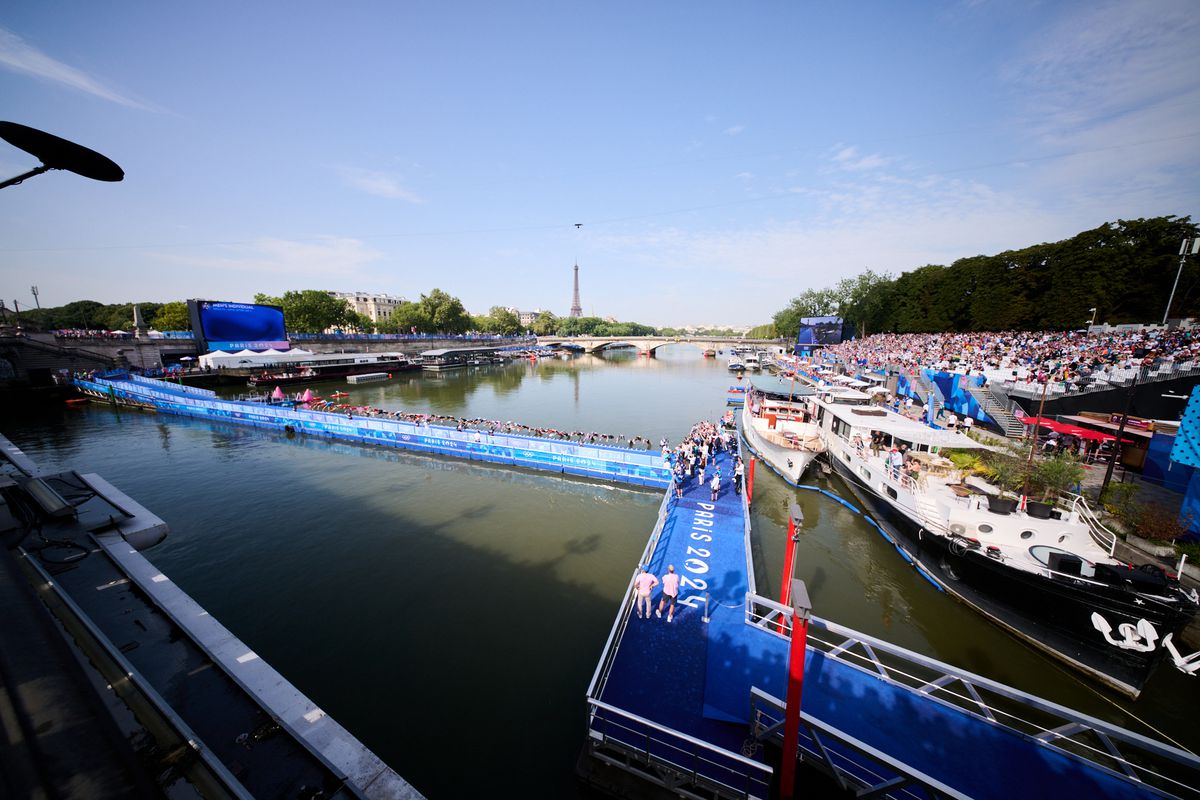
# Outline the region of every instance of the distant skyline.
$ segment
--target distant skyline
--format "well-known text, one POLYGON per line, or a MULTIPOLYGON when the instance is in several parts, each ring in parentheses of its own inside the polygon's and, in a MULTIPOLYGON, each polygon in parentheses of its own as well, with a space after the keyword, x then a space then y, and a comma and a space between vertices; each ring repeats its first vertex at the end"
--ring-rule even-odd
MULTIPOLYGON (((1058 240, 1109 221, 1171 214, 1197 216, 1200 172, 1200 13, 1186 0, 1045 3, 1032 0, 816 5, 793 3, 391 3, 366 1, 341 7, 309 2, 179 5, 16 4, 0 20, 0 117, 66 137, 106 154, 125 169, 126 181, 109 185, 54 171, 0 192, 0 299, 34 305, 29 286, 38 284, 43 307, 84 299, 112 302, 213 298, 240 301, 293 289, 365 290, 409 297, 441 287, 477 313, 495 305, 569 312, 574 263, 579 263, 583 313, 660 326, 762 324, 804 289, 822 288, 867 269, 891 272, 1058 240)), ((37 160, 0 141, 0 180, 29 170, 37 160)))

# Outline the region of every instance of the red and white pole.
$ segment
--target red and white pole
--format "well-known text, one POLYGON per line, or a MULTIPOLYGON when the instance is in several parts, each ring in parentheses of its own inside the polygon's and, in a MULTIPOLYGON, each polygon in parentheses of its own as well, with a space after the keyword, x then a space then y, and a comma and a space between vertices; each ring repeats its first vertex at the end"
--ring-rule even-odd
MULTIPOLYGON (((798 530, 803 521, 803 513, 797 504, 791 502, 789 509, 788 535, 785 547, 784 564, 781 582, 781 590, 780 603, 784 605, 790 605, 796 555, 798 544, 798 530)), ((781 634, 785 632, 786 624, 782 618, 778 623, 777 630, 781 634)))
POLYGON ((792 584, 793 629, 790 642, 787 692, 785 702, 784 738, 781 761, 779 797, 783 800, 792 800, 795 795, 795 783, 807 634, 811 609, 804 581, 794 580, 792 584))

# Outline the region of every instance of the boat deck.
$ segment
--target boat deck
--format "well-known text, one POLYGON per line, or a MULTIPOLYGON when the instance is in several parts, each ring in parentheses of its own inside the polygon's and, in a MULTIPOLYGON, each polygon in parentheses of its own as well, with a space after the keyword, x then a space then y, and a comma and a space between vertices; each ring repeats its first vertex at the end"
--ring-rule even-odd
MULTIPOLYGON (((709 502, 709 489, 689 480, 683 499, 668 498, 647 550, 650 572, 660 577, 672 563, 680 574, 705 581, 703 590, 681 586, 680 601, 697 596, 696 606, 683 606, 669 625, 664 618, 640 619, 633 614, 632 591, 625 597, 589 693, 589 742, 593 756, 612 764, 652 765, 681 781, 729 797, 767 797, 774 772, 761 750, 763 718, 752 711, 753 695, 784 698, 789 639, 747 612, 747 594, 756 591, 750 569, 748 516, 743 500, 726 485, 716 503, 709 502)), ((807 759, 817 759, 822 748, 844 776, 870 787, 896 778, 945 796, 978 798, 1157 797, 1164 795, 1144 783, 989 718, 936 697, 936 687, 911 687, 845 657, 851 646, 821 648, 810 637, 804 686, 801 748, 807 759)), ((988 682, 910 653, 920 667, 933 665, 963 681, 988 682)), ((1187 787, 1198 785, 1200 762, 1182 755, 1187 787)), ((837 627, 817 619, 815 636, 824 636, 837 627)), ((731 473, 727 455, 717 457, 725 476, 731 473)), ((1100 722, 1079 716, 1081 729, 1100 722)), ((1011 689, 1009 697, 1036 701, 1011 689)), ((1033 702, 1039 713, 1053 704, 1033 702)), ((1042 734, 1054 742, 1058 734, 1042 734)))

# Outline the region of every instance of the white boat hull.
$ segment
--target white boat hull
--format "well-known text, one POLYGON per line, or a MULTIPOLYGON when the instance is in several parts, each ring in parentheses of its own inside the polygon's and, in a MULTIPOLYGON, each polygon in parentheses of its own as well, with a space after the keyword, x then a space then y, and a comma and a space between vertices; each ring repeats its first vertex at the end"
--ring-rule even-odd
MULTIPOLYGON (((771 440, 767 419, 755 418, 745 406, 742 412, 742 430, 743 436, 753 451, 792 486, 798 484, 809 465, 819 453, 819 449, 812 450, 785 446, 771 440)), ((781 431, 791 427, 799 434, 806 434, 809 428, 816 434, 816 426, 809 423, 783 422, 781 431)))

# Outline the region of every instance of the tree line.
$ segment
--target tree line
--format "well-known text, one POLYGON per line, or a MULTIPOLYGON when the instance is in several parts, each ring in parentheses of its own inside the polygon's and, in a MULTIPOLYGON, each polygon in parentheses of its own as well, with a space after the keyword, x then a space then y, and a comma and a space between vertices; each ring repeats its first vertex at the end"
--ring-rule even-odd
MULTIPOLYGON (((656 335, 655 327, 629 322, 613 322, 595 317, 560 317, 543 311, 530 326, 522 325, 517 314, 504 307, 493 306, 487 314, 476 316, 468 313, 459 299, 436 287, 416 301, 403 302, 392 309, 389 317, 376 321, 356 312, 347 301, 322 290, 291 290, 279 295, 256 294, 253 302, 282 307, 287 330, 296 333, 318 333, 326 331, 392 333, 433 333, 458 334, 472 331, 515 336, 528 330, 540 336, 572 336, 577 335, 622 336, 656 335)), ((34 330, 82 329, 133 331, 134 303, 104 304, 89 299, 54 307, 19 311, 22 325, 34 330)), ((191 326, 186 301, 138 303, 146 326, 162 331, 189 331, 191 326)), ((9 311, 9 324, 16 322, 13 310, 9 311)))
MULTIPOLYGON (((1110 324, 1160 322, 1179 267, 1181 241, 1197 235, 1197 226, 1186 217, 1171 216, 1116 221, 1057 242, 1038 244, 1023 249, 959 259, 948 266, 927 264, 897 276, 868 269, 829 288, 806 290, 773 316, 773 326, 779 336, 796 337, 802 317, 837 315, 852 323, 857 334, 1005 330, 1064 330, 1084 328, 1092 319, 1110 324)), ((1200 316, 1200 262, 1190 257, 1182 269, 1169 314, 1171 318, 1200 316)))

